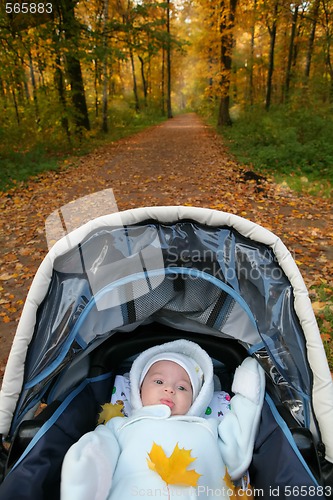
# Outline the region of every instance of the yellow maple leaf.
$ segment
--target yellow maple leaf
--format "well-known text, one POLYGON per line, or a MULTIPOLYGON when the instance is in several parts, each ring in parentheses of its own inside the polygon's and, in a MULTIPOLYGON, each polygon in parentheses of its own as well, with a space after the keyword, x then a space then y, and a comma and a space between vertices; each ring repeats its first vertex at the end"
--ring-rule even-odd
POLYGON ((201 474, 199 474, 194 470, 187 470, 187 468, 196 458, 190 457, 191 450, 180 449, 177 443, 170 457, 167 457, 162 447, 154 442, 151 450, 148 454, 147 462, 150 469, 158 473, 163 480, 168 484, 172 484, 195 487, 201 474))
POLYGON ((312 307, 315 314, 318 314, 320 312, 325 308, 326 304, 325 302, 315 301, 316 302, 312 302, 312 307))
POLYGON ((112 403, 107 403, 103 405, 102 406, 102 410, 99 415, 98 422, 98 424, 102 424, 107 422, 108 421, 112 418, 117 417, 124 417, 122 410, 124 406, 123 402, 118 402, 114 404, 112 403))
MULTIPOLYGON (((233 482, 229 474, 228 470, 226 470, 226 473, 223 479, 228 489, 232 492, 229 496, 231 498, 243 498, 244 496, 244 490, 240 487, 236 487, 233 482)), ((252 489, 249 483, 247 486, 247 490, 245 491, 246 495, 246 498, 249 498, 250 500, 254 500, 253 499, 252 489)))

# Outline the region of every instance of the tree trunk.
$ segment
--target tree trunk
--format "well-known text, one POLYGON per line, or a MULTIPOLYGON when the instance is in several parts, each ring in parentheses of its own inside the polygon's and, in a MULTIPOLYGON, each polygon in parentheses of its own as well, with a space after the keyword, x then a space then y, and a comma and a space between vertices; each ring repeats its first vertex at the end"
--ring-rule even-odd
POLYGON ((135 66, 133 52, 132 46, 130 44, 130 56, 132 71, 133 85, 133 89, 135 101, 135 108, 136 112, 139 112, 140 110, 139 99, 138 94, 136 77, 135 70, 135 66))
POLYGON ((71 89, 71 97, 74 110, 74 118, 77 129, 85 128, 86 130, 90 130, 90 125, 84 87, 80 61, 77 56, 79 40, 78 39, 78 28, 74 13, 74 7, 78 0, 63 0, 57 5, 62 18, 63 23, 61 27, 64 33, 65 38, 68 43, 70 48, 66 57, 66 67, 71 89))
POLYGON ((71 140, 69 127, 69 123, 67 115, 67 107, 65 93, 65 89, 64 82, 63 73, 61 69, 61 60, 60 55, 61 54, 57 53, 56 60, 56 67, 54 77, 55 86, 56 86, 59 98, 63 113, 61 117, 61 123, 67 137, 68 143, 71 144, 71 140))
POLYGON ((141 66, 141 75, 143 88, 144 94, 144 100, 145 106, 147 106, 148 88, 147 81, 145 77, 144 65, 144 61, 142 57, 140 56, 139 55, 139 59, 141 66))
POLYGON ((298 57, 299 49, 299 40, 301 40, 302 36, 302 31, 304 20, 304 16, 305 8, 303 4, 302 10, 298 12, 298 24, 297 31, 295 35, 294 48, 293 50, 292 63, 293 70, 295 70, 296 65, 298 57))
POLYGON ((85 128, 86 130, 90 130, 90 124, 89 120, 87 107, 86 103, 84 86, 80 62, 78 58, 71 55, 67 55, 66 60, 67 69, 67 73, 69 78, 71 89, 71 96, 73 105, 75 112, 74 116, 76 125, 78 129, 85 128))
POLYGON ((39 112, 38 102, 37 93, 37 88, 35 78, 32 56, 30 50, 29 50, 28 54, 31 83, 33 92, 33 98, 35 110, 36 123, 40 121, 39 112))
POLYGON ((11 89, 15 111, 16 118, 18 126, 20 125, 20 117, 19 113, 17 100, 16 96, 16 92, 15 91, 14 86, 12 86, 11 89))
POLYGON ((227 126, 231 126, 232 124, 232 120, 231 120, 229 108, 230 108, 230 99, 229 95, 225 95, 227 96, 221 96, 219 108, 218 121, 218 125, 221 126, 225 125, 227 126))
POLYGON ((308 47, 306 59, 305 74, 305 79, 308 80, 310 74, 310 70, 313 50, 315 35, 318 18, 319 10, 320 0, 315 0, 313 11, 312 24, 310 35, 308 43, 308 47))
POLYGON ((251 29, 251 35, 250 56, 249 81, 249 101, 251 106, 253 106, 254 102, 254 96, 253 79, 254 57, 255 35, 256 10, 257 6, 257 0, 254 0, 253 5, 253 19, 251 29))
POLYGON ((265 107, 266 111, 269 111, 271 103, 272 88, 272 84, 274 68, 274 57, 276 37, 277 27, 278 2, 278 1, 278 0, 274 4, 273 21, 272 26, 269 30, 270 36, 270 40, 269 63, 267 81, 266 96, 265 107))
POLYGON ((168 36, 167 47, 167 114, 168 118, 172 118, 173 117, 172 113, 171 94, 171 50, 170 27, 170 0, 167 0, 167 32, 168 36))
POLYGON ((5 87, 3 79, 0 76, 0 89, 1 99, 3 102, 3 109, 7 109, 7 95, 5 91, 5 87))
POLYGON ((333 66, 332 61, 330 55, 330 39, 328 39, 327 43, 328 47, 327 48, 326 63, 327 69, 329 76, 330 85, 329 90, 329 102, 332 103, 333 101, 333 66))
POLYGON ((97 57, 94 61, 94 87, 95 107, 95 117, 97 118, 99 115, 99 102, 98 91, 99 73, 98 60, 97 57))
POLYGON ((162 116, 165 116, 165 50, 163 46, 162 48, 162 58, 161 77, 161 108, 162 116))
POLYGON ((322 6, 323 4, 324 18, 324 26, 326 37, 325 52, 326 54, 325 59, 327 70, 327 75, 326 79, 329 84, 328 94, 329 102, 332 103, 333 101, 333 65, 331 57, 332 28, 331 21, 331 13, 329 9, 329 2, 323 1, 322 6))
POLYGON ((218 118, 218 126, 231 126, 232 122, 229 109, 230 107, 230 86, 232 62, 232 52, 234 43, 233 34, 234 20, 237 3, 237 0, 230 0, 229 8, 227 9, 224 3, 224 0, 221 0, 221 20, 220 24, 221 46, 221 54, 220 58, 221 70, 221 80, 220 82, 221 94, 218 118))
POLYGON ((108 10, 108 0, 104 0, 104 18, 103 41, 104 50, 103 57, 103 83, 102 116, 102 130, 105 134, 108 132, 108 76, 107 51, 108 43, 107 34, 108 10))
MULTIPOLYGON (((208 66, 208 70, 207 81, 208 85, 207 96, 209 100, 213 103, 216 97, 214 90, 214 80, 216 60, 216 56, 213 44, 209 42, 208 51, 208 58, 207 62, 208 66)), ((216 19, 216 7, 214 2, 210 2, 208 6, 209 9, 207 15, 209 22, 208 28, 212 33, 215 29, 216 19)))
POLYGON ((294 9, 294 11, 292 19, 292 23, 290 40, 288 58, 286 73, 285 86, 285 99, 288 100, 289 93, 292 74, 292 67, 295 50, 294 46, 295 40, 296 29, 298 16, 298 5, 296 5, 294 9))

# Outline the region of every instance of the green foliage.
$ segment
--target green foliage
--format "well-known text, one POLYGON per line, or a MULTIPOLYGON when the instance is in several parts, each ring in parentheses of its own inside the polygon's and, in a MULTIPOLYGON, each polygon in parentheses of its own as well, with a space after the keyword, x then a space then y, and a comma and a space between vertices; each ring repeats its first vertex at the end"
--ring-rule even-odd
POLYGON ((61 118, 59 108, 54 105, 53 112, 42 114, 38 123, 28 114, 22 115, 22 122, 20 127, 5 127, 3 122, 0 128, 0 191, 4 191, 19 182, 26 181, 29 177, 37 175, 44 171, 57 169, 60 163, 69 155, 80 155, 85 154, 102 144, 111 142, 139 131, 163 120, 159 110, 151 108, 136 114, 135 106, 123 99, 113 100, 109 114, 109 134, 101 133, 99 119, 96 119, 90 132, 83 131, 80 137, 71 136, 70 144, 61 125, 61 118))
POLYGON ((317 303, 319 307, 316 311, 316 317, 321 334, 330 369, 333 373, 333 297, 333 286, 325 280, 321 285, 315 285, 310 288, 310 297, 313 303, 317 303))
POLYGON ((88 138, 89 139, 87 147, 90 149, 100 144, 114 141, 138 132, 143 129, 161 122, 166 118, 162 117, 160 109, 152 105, 143 109, 142 111, 137 112, 135 108, 135 103, 131 95, 131 98, 125 99, 121 98, 113 99, 112 103, 110 103, 110 107, 108 115, 109 119, 109 133, 106 134, 101 131, 101 118, 96 119, 93 123, 93 129, 88 138))
POLYGON ((235 154, 239 161, 252 166, 259 171, 275 176, 277 180, 285 179, 292 188, 312 192, 319 192, 327 196, 331 194, 333 179, 333 119, 328 110, 312 109, 304 109, 293 110, 287 107, 280 106, 278 110, 272 110, 268 113, 262 110, 254 109, 241 113, 239 117, 235 119, 232 127, 223 129, 223 136, 228 140, 231 151, 235 154))
POLYGON ((5 157, 0 154, 0 191, 4 190, 10 186, 17 183, 17 182, 24 181, 31 176, 36 175, 46 170, 53 170, 57 168, 57 162, 56 158, 51 158, 46 152, 44 146, 38 145, 31 150, 26 152, 21 152, 9 151, 5 157))

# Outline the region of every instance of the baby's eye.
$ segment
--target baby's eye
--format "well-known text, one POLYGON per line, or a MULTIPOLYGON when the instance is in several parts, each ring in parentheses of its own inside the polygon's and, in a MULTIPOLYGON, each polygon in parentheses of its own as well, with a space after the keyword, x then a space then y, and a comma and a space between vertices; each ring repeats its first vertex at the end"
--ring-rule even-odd
POLYGON ((154 381, 156 382, 154 383, 159 384, 163 384, 163 381, 159 379, 158 379, 154 381))
POLYGON ((179 385, 178 390, 182 391, 186 391, 186 388, 182 386, 180 386, 179 385))

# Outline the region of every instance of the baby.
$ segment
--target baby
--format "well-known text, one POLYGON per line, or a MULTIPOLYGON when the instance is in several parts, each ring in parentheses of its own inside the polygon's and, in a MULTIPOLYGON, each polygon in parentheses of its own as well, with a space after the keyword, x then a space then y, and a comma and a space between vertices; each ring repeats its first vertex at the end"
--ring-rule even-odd
POLYGON ((163 404, 169 407, 171 411, 171 415, 185 415, 188 411, 193 401, 193 391, 191 381, 187 372, 181 365, 171 361, 156 361, 149 369, 143 380, 141 388, 141 398, 143 406, 163 404))
POLYGON ((182 339, 147 349, 134 360, 130 373, 131 401, 132 411, 130 417, 116 417, 85 435, 71 447, 65 457, 62 470, 61 495, 62 500, 107 499, 128 500, 137 497, 160 497, 189 499, 198 497, 207 498, 229 498, 231 480, 237 480, 245 473, 251 461, 254 443, 259 423, 265 389, 263 371, 254 359, 247 357, 235 373, 232 390, 236 394, 231 400, 231 409, 222 420, 204 417, 205 410, 212 399, 214 389, 212 360, 198 344, 182 339))

